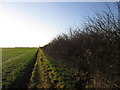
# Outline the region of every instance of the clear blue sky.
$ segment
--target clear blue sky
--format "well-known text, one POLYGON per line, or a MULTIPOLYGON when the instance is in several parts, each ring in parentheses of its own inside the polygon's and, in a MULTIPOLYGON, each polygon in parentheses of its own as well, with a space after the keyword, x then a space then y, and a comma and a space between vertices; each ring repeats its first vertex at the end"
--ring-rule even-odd
MULTIPOLYGON (((28 38, 26 40, 22 40, 26 38, 25 37, 21 39, 20 38, 19 34, 18 34, 20 41, 20 43, 15 44, 17 40, 13 40, 13 39, 18 37, 16 36, 18 35, 14 36, 18 31, 16 30, 16 33, 12 34, 13 33, 12 29, 14 26, 8 29, 12 31, 11 34, 13 37, 13 38, 7 40, 9 40, 14 41, 14 45, 10 43, 12 43, 13 42, 8 42, 8 44, 4 42, 1 46, 2 47, 9 45, 10 46, 31 46, 37 46, 41 45, 42 46, 46 44, 51 40, 57 35, 63 32, 67 32, 67 27, 70 26, 76 27, 77 26, 81 27, 86 16, 91 16, 91 17, 95 15, 94 12, 95 9, 100 12, 106 10, 106 3, 104 2, 89 2, 85 3, 79 2, 62 2, 64 3, 56 2, 34 2, 36 3, 30 2, 22 2, 20 3, 2 3, 2 8, 6 8, 2 11, 6 10, 8 10, 4 12, 9 12, 7 17, 13 19, 15 18, 13 17, 8 17, 10 15, 8 15, 9 13, 12 14, 11 16, 15 14, 17 19, 17 15, 20 15, 18 16, 23 18, 20 19, 23 21, 16 20, 13 20, 20 25, 23 22, 24 24, 24 20, 23 17, 28 19, 25 20, 26 24, 27 22, 31 22, 32 23, 32 21, 36 23, 33 24, 37 24, 36 28, 34 30, 35 25, 32 24, 28 24, 29 25, 23 29, 25 30, 21 30, 21 34, 24 33, 24 35, 22 36, 28 35, 28 37, 33 34, 34 39, 28 38), (33 25, 33 32, 31 29, 31 33, 29 36, 29 30, 26 29, 32 28, 31 27, 31 25, 33 25), (24 41, 28 42, 26 44, 22 44, 26 42, 24 41), (33 42, 34 42, 34 44, 30 44, 33 42), (46 35, 45 32, 48 32, 46 35), (25 31, 27 32, 23 32, 25 31), (36 36, 37 34, 37 38, 36 36), (19 22, 21 23, 18 23, 19 22), (42 33, 43 32, 45 33, 42 33), (40 39, 41 38, 43 39, 40 39), (8 45, 5 45, 6 44, 8 45)), ((116 8, 115 3, 111 2, 112 3, 109 3, 111 8, 113 12, 117 15, 118 12, 116 8)), ((16 26, 15 30, 16 29, 18 28, 16 26)), ((21 25, 22 28, 25 24, 23 26, 21 25)), ((7 28, 7 23, 6 26, 7 28)), ((6 18, 5 16, 4 18, 6 18)), ((3 41, 2 39, 1 41, 3 41)), ((19 25, 18 27, 19 28, 19 25)))

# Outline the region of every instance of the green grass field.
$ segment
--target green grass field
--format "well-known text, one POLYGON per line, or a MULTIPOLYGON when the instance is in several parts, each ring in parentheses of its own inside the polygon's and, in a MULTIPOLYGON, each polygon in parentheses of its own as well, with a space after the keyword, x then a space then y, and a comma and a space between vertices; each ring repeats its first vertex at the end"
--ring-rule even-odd
POLYGON ((25 86, 25 84, 24 83, 27 83, 27 79, 26 81, 28 75, 26 74, 29 74, 32 70, 32 68, 34 65, 36 54, 38 49, 36 48, 3 48, 2 51, 2 86, 3 88, 16 87, 21 87, 23 85, 24 88, 25 86), (23 83, 21 82, 25 82, 23 83))

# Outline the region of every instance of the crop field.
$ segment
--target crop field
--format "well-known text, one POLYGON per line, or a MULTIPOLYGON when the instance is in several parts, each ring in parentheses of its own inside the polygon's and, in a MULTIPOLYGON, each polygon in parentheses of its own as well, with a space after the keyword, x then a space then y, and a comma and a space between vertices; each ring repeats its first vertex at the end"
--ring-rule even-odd
POLYGON ((17 87, 26 87, 26 85, 30 76, 30 72, 32 72, 32 68, 34 65, 35 59, 38 49, 36 48, 3 48, 2 51, 2 88, 17 87))

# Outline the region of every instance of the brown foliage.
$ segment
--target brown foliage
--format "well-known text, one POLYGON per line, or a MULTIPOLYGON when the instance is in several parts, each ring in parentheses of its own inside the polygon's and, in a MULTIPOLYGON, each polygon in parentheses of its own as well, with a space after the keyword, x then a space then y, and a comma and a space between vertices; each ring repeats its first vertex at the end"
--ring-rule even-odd
POLYGON ((47 54, 56 60, 61 62, 68 67, 72 68, 76 68, 80 71, 89 72, 92 74, 93 74, 97 71, 101 71, 106 76, 110 79, 113 80, 117 77, 119 77, 120 73, 117 71, 120 70, 120 47, 120 30, 118 27, 118 22, 116 17, 112 12, 110 8, 108 6, 108 12, 104 12, 101 14, 97 12, 95 17, 92 18, 88 17, 87 21, 85 24, 83 29, 82 30, 78 29, 72 31, 72 29, 71 28, 69 34, 63 34, 54 39, 54 40, 47 45, 43 47, 43 48, 46 53, 47 54))

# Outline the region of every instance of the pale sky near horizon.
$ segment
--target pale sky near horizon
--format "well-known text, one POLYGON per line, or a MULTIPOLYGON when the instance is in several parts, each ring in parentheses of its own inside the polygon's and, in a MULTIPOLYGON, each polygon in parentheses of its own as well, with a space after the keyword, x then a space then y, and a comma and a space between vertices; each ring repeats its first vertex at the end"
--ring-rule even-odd
MULTIPOLYGON (((102 11, 105 10, 105 3, 99 2, 92 3, 90 2, 86 3, 78 2, 61 2, 63 3, 57 2, 21 2, 13 3, 15 2, 10 2, 8 3, 0 3, 0 47, 34 47, 43 46, 48 43, 55 37, 60 34, 64 32, 65 34, 67 31, 67 27, 71 26, 74 27, 81 27, 85 17, 88 15, 90 16, 94 16, 95 15, 94 13, 95 7, 98 11, 102 11)), ((115 5, 115 3, 111 2, 110 5, 112 10, 117 16, 117 11, 115 5)))

